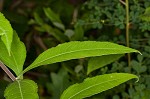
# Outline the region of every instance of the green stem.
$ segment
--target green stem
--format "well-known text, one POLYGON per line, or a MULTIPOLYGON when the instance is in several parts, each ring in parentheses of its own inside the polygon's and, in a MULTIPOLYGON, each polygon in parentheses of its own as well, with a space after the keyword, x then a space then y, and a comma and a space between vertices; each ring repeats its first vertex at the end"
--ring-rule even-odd
MULTIPOLYGON (((129 17, 129 1, 127 0, 126 1, 125 5, 126 3, 125 7, 126 5, 126 46, 129 47, 130 47, 129 40, 129 24, 130 26, 129 17)), ((131 56, 129 52, 127 55, 128 56, 128 60, 129 72, 131 72, 131 68, 132 68, 130 64, 131 60, 131 56)), ((129 86, 130 84, 130 88, 132 88, 132 84, 130 82, 129 86)))
MULTIPOLYGON (((126 43, 127 47, 130 47, 129 40, 129 24, 130 26, 129 17, 129 4, 128 0, 126 0, 126 43)), ((128 58, 128 65, 130 69, 131 72, 130 62, 131 60, 131 55, 129 53, 127 54, 128 58)))
POLYGON ((12 80, 13 81, 17 80, 16 79, 15 77, 4 64, 0 61, 0 66, 5 72, 12 80))

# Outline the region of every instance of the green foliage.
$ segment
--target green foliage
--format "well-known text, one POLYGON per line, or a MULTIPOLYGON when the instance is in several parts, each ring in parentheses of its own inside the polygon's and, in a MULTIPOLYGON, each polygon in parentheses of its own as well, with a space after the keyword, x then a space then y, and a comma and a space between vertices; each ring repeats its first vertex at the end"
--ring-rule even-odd
POLYGON ((131 74, 119 73, 115 73, 111 74, 107 74, 99 76, 93 77, 94 78, 89 78, 85 79, 85 81, 83 83, 79 84, 75 84, 71 86, 66 90, 65 90, 60 99, 82 99, 86 97, 88 97, 101 92, 105 91, 118 85, 121 83, 122 83, 134 78, 139 78, 136 76, 131 74))
POLYGON ((0 25, 1 29, 0 27, 0 33, 1 39, 4 43, 8 51, 8 52, 10 56, 11 46, 12 40, 13 36, 12 38, 13 34, 13 30, 8 20, 4 17, 2 13, 0 13, 0 25))
POLYGON ((72 35, 71 40, 82 40, 84 35, 84 31, 82 26, 78 24, 74 26, 76 27, 75 28, 73 36, 72 35))
MULTIPOLYGON (((78 23, 81 24, 88 29, 104 29, 105 27, 109 28, 110 27, 116 27, 120 29, 125 29, 125 20, 126 14, 124 4, 123 4, 117 0, 100 0, 102 1, 96 0, 87 0, 89 1, 85 2, 83 6, 81 11, 85 13, 79 18, 78 23)), ((130 1, 129 2, 129 9, 130 7, 129 13, 130 19, 129 19, 131 24, 131 28, 135 30, 140 28, 145 30, 148 29, 149 29, 147 25, 144 24, 148 24, 148 22, 144 22, 140 19, 148 19, 148 6, 149 8, 150 4, 149 0, 141 1, 143 0, 132 0, 130 1), (145 12, 145 14, 143 14, 145 9, 147 9, 145 12), (145 27, 146 29, 144 29, 145 27)), ((139 31, 138 33, 140 33, 139 31)))
POLYGON ((38 13, 35 12, 34 15, 35 20, 33 21, 32 19, 33 23, 32 21, 31 24, 36 23, 40 26, 36 27, 35 26, 36 30, 43 32, 47 32, 55 37, 58 41, 63 42, 68 41, 68 37, 62 33, 62 29, 64 32, 65 28, 65 27, 62 23, 58 15, 55 13, 49 8, 44 8, 44 13, 48 19, 49 19, 52 24, 53 24, 53 26, 49 26, 51 25, 44 23, 44 19, 43 21, 40 16, 39 17, 38 13), (55 26, 56 27, 52 27, 54 26, 55 26))
POLYGON ((1 45, 0 50, 1 53, 0 54, 0 60, 10 68, 14 71, 17 76, 22 72, 24 63, 26 56, 26 50, 25 46, 20 40, 17 35, 15 31, 14 30, 13 37, 13 42, 12 40, 10 55, 9 55, 7 50, 3 42, 0 40, 0 47, 1 45))
MULTIPOLYGON (((113 42, 118 44, 125 45, 126 44, 125 29, 126 14, 125 9, 125 5, 118 0, 19 0, 15 2, 11 0, 0 0, 0 9, 5 16, 10 22, 14 30, 16 30, 21 40, 25 43, 27 51, 27 58, 24 64, 24 68, 26 68, 35 60, 37 56, 45 50, 49 48, 54 47, 61 43, 72 41, 104 41, 113 42)), ((85 99, 149 99, 150 97, 149 93, 150 87, 150 67, 149 69, 150 61, 150 37, 149 33, 150 29, 149 14, 150 0, 129 0, 129 16, 130 25, 129 23, 130 35, 130 44, 131 48, 137 49, 143 54, 141 55, 131 54, 131 63, 128 67, 127 61, 127 57, 123 57, 119 60, 113 58, 117 55, 118 54, 110 55, 116 62, 108 61, 101 66, 102 62, 97 60, 97 65, 94 61, 96 61, 96 57, 88 58, 84 58, 71 60, 60 63, 50 64, 33 69, 29 71, 24 74, 24 78, 32 79, 37 82, 39 87, 38 89, 39 99, 58 99, 62 93, 70 84, 79 83, 84 82, 82 81, 88 77, 93 77, 97 75, 101 75, 109 73, 119 72, 126 72, 138 75, 139 79, 140 79, 138 83, 134 83, 128 82, 121 85, 110 90, 92 96, 85 99), (88 65, 92 58, 95 64, 96 65, 91 65, 91 73, 87 74, 89 66, 88 65), (107 64, 109 66, 102 67, 107 64)), ((3 60, 0 58, 3 62, 5 64, 11 69, 11 67, 16 67, 13 58, 10 65, 3 61, 7 59, 3 53, 7 53, 8 58, 8 50, 4 42, 0 40, 3 46, 0 45, 0 49, 5 49, 5 51, 0 51, 0 57, 2 56, 3 60)), ((1 73, 0 77, 2 81, 8 81, 4 84, 0 85, 0 99, 4 99, 3 95, 4 93, 3 91, 10 81, 4 73, 0 71, 1 73)), ((24 60, 20 61, 18 66, 20 70, 16 71, 17 68, 13 69, 13 70, 17 76, 22 71, 23 65, 23 61, 24 60)), ((23 54, 17 50, 18 56, 23 54)), ((3 26, 2 22, 0 22, 0 26, 3 26)), ((0 35, 2 38, 1 31, 0 31, 0 35)), ((107 61, 110 58, 106 57, 107 61)), ((106 56, 104 54, 101 58, 106 56)), ((20 79, 24 79, 21 76, 20 79)), ((9 58, 8 59, 13 56, 9 56, 9 58)), ((11 48, 12 51, 12 45, 11 48)))
MULTIPOLYGON (((4 95, 6 99, 10 99, 14 98, 19 99, 30 99, 30 98, 34 99, 38 99, 37 89, 37 85, 31 80, 29 80, 23 79, 22 74, 28 71, 33 68, 37 67, 41 65, 51 64, 53 63, 65 61, 69 60, 74 59, 89 57, 106 55, 130 53, 133 52, 140 52, 136 50, 116 44, 108 42, 104 42, 88 41, 81 42, 77 41, 65 43, 49 49, 41 54, 37 58, 37 59, 18 76, 18 74, 22 71, 24 62, 26 57, 26 52, 24 44, 20 41, 15 31, 13 34, 13 39, 10 54, 9 56, 6 50, 6 48, 1 40, 1 43, 0 41, 1 49, 1 53, 0 58, 2 62, 3 62, 15 72, 18 77, 16 78, 14 82, 9 85, 6 89, 4 95)), ((133 78, 137 78, 137 76, 130 74, 110 74, 108 75, 104 75, 86 79, 81 85, 81 86, 77 84, 73 85, 73 86, 78 87, 76 88, 80 90, 76 90, 77 92, 81 90, 82 93, 84 90, 86 94, 77 96, 79 99, 99 93, 105 90, 107 90, 124 82, 133 78), (90 89, 88 88, 92 88, 93 92, 86 92, 87 90, 84 89, 90 89), (109 87, 107 84, 112 83, 109 87), (105 81, 105 84, 100 82, 105 81), (91 87, 89 86, 93 85, 94 83, 95 85, 91 87), (120 82, 116 82, 117 79, 120 82), (99 83, 95 84, 95 82, 99 83), (95 87, 97 87, 96 91, 95 87), (89 82, 90 80, 91 84, 89 82), (82 87, 81 88, 81 89, 78 88, 82 87), (100 87, 103 86, 102 88, 100 87)), ((57 88, 58 89, 59 88, 64 86, 62 84, 61 87, 59 83, 64 81, 63 78, 58 76, 54 74, 52 74, 52 80, 56 89, 57 88)), ((63 99, 67 99, 63 97, 70 97, 70 93, 72 98, 75 96, 73 95, 79 95, 75 93, 71 87, 66 90, 70 90, 72 90, 68 95, 68 92, 69 91, 65 91, 65 96, 63 93, 62 98, 63 99)), ((9 70, 5 69, 3 70, 10 76, 9 70)), ((61 96, 60 95, 64 89, 63 87, 59 92, 58 96, 61 96)), ((107 60, 110 61, 106 63, 112 62, 112 60, 107 60)), ((1 67, 3 67, 3 64, 1 64, 1 67)), ((11 76, 13 76, 12 73, 11 76)), ((53 97, 56 98, 58 97, 53 97)))
POLYGON ((64 69, 59 69, 61 70, 57 73, 59 74, 53 73, 51 73, 52 83, 47 83, 48 90, 49 92, 53 92, 52 97, 53 95, 52 99, 59 99, 64 90, 71 85, 71 82, 69 80, 69 76, 66 70, 65 72, 64 69))
POLYGON ((37 89, 37 84, 31 80, 23 79, 25 80, 17 80, 9 85, 6 89, 5 91, 5 95, 4 93, 6 99, 40 99, 38 98, 37 89))
POLYGON ((98 57, 94 57, 92 58, 88 61, 88 65, 87 74, 88 74, 93 71, 97 69, 102 68, 102 67, 108 65, 106 64, 110 64, 110 63, 115 61, 116 60, 117 60, 124 55, 120 54, 115 54, 113 55, 106 55, 98 57))
POLYGON ((145 21, 150 22, 150 7, 146 8, 145 12, 141 17, 141 19, 145 21))
POLYGON ((37 58, 30 66, 26 68, 23 72, 24 73, 33 68, 37 67, 41 65, 51 64, 53 63, 60 62, 72 59, 82 58, 95 56, 99 56, 113 54, 122 54, 132 52, 139 52, 136 50, 132 49, 119 45, 108 42, 101 42, 89 41, 79 42, 75 41, 77 42, 70 42, 62 44, 59 45, 44 52, 40 55, 37 58))
POLYGON ((63 30, 65 29, 65 28, 60 19, 58 15, 53 12, 50 8, 44 8, 44 11, 47 17, 50 19, 54 26, 55 26, 63 30))
POLYGON ((0 60, 4 62, 8 67, 12 69, 15 73, 17 76, 21 71, 22 73, 23 67, 23 66, 26 56, 26 50, 24 45, 19 39, 17 35, 13 30, 8 20, 4 18, 6 17, 2 16, 4 15, 0 13, 1 20, 0 21, 1 21, 0 28, 1 26, 0 31, 0 35, 2 35, 1 39, 0 40, 0 53, 1 51, 0 56, 0 60))
POLYGON ((43 24, 43 29, 55 37, 58 41, 63 42, 68 41, 68 37, 62 33, 59 29, 53 28, 50 26, 46 24, 44 26, 43 24))
POLYGON ((4 99, 4 90, 6 89, 8 82, 9 81, 0 80, 0 99, 4 99))

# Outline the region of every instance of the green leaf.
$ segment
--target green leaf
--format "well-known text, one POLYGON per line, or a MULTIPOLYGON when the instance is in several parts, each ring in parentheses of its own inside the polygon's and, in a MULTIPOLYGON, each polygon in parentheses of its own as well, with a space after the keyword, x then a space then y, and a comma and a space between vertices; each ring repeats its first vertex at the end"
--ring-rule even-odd
POLYGON ((44 23, 42 19, 38 14, 39 13, 34 12, 34 16, 35 20, 39 25, 43 25, 44 23))
POLYGON ((146 8, 146 9, 143 15, 141 15, 141 19, 144 21, 150 22, 150 7, 146 8))
POLYGON ((83 82, 79 84, 75 84, 66 89, 63 93, 60 99, 82 99, 86 97, 90 97, 91 96, 102 92, 112 88, 131 79, 135 78, 139 79, 138 78, 136 75, 124 73, 111 73, 113 74, 108 74, 97 76, 92 78, 88 78, 83 81, 83 82))
POLYGON ((150 90, 150 89, 144 89, 146 90, 142 90, 142 95, 141 99, 150 99, 150 94, 149 96, 150 90), (144 96, 143 94, 144 92, 144 96))
POLYGON ((109 64, 114 61, 118 59, 124 55, 120 54, 113 54, 111 55, 107 55, 96 57, 91 58, 88 62, 88 66, 87 73, 88 74, 93 71, 102 67, 109 64))
POLYGON ((139 52, 139 51, 120 45, 108 42, 102 42, 90 41, 78 42, 80 41, 76 41, 74 42, 70 42, 62 44, 59 45, 50 49, 49 49, 38 56, 36 60, 22 72, 24 73, 28 71, 28 70, 32 69, 41 65, 51 64, 53 63, 60 62, 68 60, 82 58, 95 56, 99 56, 113 54, 121 54, 133 52, 139 52))
POLYGON ((10 23, 9 22, 4 16, 1 12, 0 14, 0 34, 1 38, 5 45, 9 54, 10 54, 11 48, 12 39, 13 35, 13 30, 10 23))
POLYGON ((23 79, 25 80, 17 80, 9 85, 6 89, 4 93, 5 98, 8 99, 39 99, 37 92, 37 88, 38 88, 37 84, 31 80, 23 79))
POLYGON ((50 20, 53 24, 55 26, 63 30, 65 29, 65 27, 62 23, 60 19, 59 15, 58 15, 55 13, 49 8, 44 8, 44 11, 46 15, 50 20))
POLYGON ((77 24, 75 27, 75 32, 72 38, 70 39, 72 40, 79 41, 77 40, 82 40, 84 35, 84 31, 82 27, 82 26, 77 24))
POLYGON ((4 96, 4 91, 9 83, 8 81, 4 80, 0 80, 0 99, 5 99, 4 96))
POLYGON ((68 71, 65 71, 62 67, 57 74, 55 73, 51 73, 51 75, 52 83, 47 83, 47 85, 48 91, 53 92, 52 95, 52 99, 59 99, 59 98, 65 89, 70 85, 71 85, 71 82, 69 80, 69 76, 67 72, 68 71))
POLYGON ((13 35, 13 39, 11 48, 10 55, 9 54, 3 42, 0 40, 0 60, 6 65, 14 71, 16 75, 17 75, 22 72, 23 68, 23 66, 26 56, 26 51, 25 46, 19 39, 16 32, 14 31, 13 35))
POLYGON ((56 28, 52 28, 52 27, 46 24, 44 24, 43 27, 47 32, 54 36, 57 40, 61 42, 65 42, 69 40, 67 36, 63 34, 60 30, 56 28))

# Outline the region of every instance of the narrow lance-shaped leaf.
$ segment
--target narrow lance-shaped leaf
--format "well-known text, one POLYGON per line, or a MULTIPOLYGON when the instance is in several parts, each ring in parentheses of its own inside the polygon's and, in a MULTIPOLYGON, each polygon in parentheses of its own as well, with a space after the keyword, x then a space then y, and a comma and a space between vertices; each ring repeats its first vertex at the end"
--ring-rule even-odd
POLYGON ((57 40, 61 42, 65 42, 68 41, 68 37, 62 33, 59 29, 55 28, 53 28, 50 26, 46 24, 42 25, 42 27, 49 33, 54 36, 57 40))
POLYGON ((39 15, 38 13, 34 12, 34 16, 35 20, 39 25, 43 25, 44 23, 42 19, 39 15))
POLYGON ((55 26, 59 28, 60 29, 64 30, 65 28, 65 27, 62 23, 60 19, 59 15, 58 15, 55 13, 49 8, 44 8, 44 12, 46 15, 50 20, 53 24, 55 26))
POLYGON ((13 30, 10 23, 9 22, 4 16, 1 12, 0 15, 0 33, 1 39, 4 43, 6 47, 9 54, 10 56, 11 46, 13 34, 13 30))
POLYGON ((86 97, 90 97, 91 96, 102 92, 112 88, 119 85, 120 84, 125 82, 129 80, 135 78, 139 78, 136 75, 124 73, 114 73, 112 74, 107 74, 99 76, 94 77, 92 78, 88 78, 83 81, 83 83, 77 84, 75 84, 66 89, 63 93, 60 99, 82 99, 86 97))
POLYGON ((37 92, 38 85, 37 87, 37 85, 34 81, 25 79, 23 80, 17 80, 9 85, 6 89, 4 93, 5 98, 8 99, 39 99, 37 92))
POLYGON ((0 60, 6 65, 14 71, 17 76, 18 76, 18 74, 22 72, 23 68, 23 66, 26 56, 26 51, 25 46, 20 40, 18 37, 16 32, 14 31, 13 35, 13 39, 11 48, 10 55, 9 55, 5 45, 4 44, 0 39, 0 60))
POLYGON ((87 74, 88 74, 93 71, 107 65, 116 60, 123 56, 123 54, 112 54, 110 55, 105 55, 97 57, 94 57, 90 58, 89 62, 88 60, 88 65, 87 74))
POLYGON ((121 54, 133 52, 138 52, 138 51, 133 49, 116 44, 108 42, 102 42, 90 41, 86 41, 82 42, 74 41, 76 42, 72 42, 61 44, 46 51, 39 55, 35 61, 22 72, 24 73, 28 71, 28 70, 32 69, 41 65, 51 64, 53 63, 60 62, 68 60, 82 58, 86 57, 99 56, 113 54, 121 54))

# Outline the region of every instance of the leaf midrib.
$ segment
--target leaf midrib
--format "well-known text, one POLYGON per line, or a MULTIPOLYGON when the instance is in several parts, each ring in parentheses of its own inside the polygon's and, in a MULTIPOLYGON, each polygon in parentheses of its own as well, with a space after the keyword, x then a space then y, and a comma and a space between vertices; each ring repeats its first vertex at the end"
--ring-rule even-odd
POLYGON ((23 97, 22 90, 20 84, 19 80, 18 82, 17 80, 19 87, 18 85, 19 88, 21 99, 25 99, 23 97))
MULTIPOLYGON (((50 57, 37 63, 32 65, 32 64, 30 65, 31 66, 33 67, 36 66, 38 64, 42 63, 43 62, 56 57, 61 56, 61 55, 70 54, 70 53, 80 52, 80 51, 82 52, 82 51, 88 51, 88 50, 91 50, 92 51, 92 50, 100 50, 100 49, 103 49, 104 50, 104 49, 107 49, 107 50, 118 49, 119 51, 120 49, 117 48, 96 48, 96 49, 82 49, 82 50, 75 50, 76 51, 64 52, 64 53, 61 53, 53 56, 55 56, 50 57)), ((114 54, 118 54, 118 53, 114 53, 114 54)), ((128 50, 127 48, 126 50, 128 50)), ((121 49, 122 50, 122 49, 121 49)), ((125 51, 125 50, 124 50, 125 51)), ((112 54, 113 54, 113 53, 112 54)), ((99 56, 99 55, 98 56, 99 56)), ((35 60, 36 61, 36 60, 35 60)))

